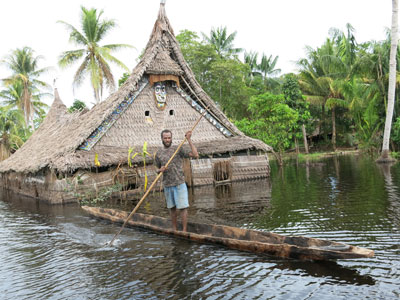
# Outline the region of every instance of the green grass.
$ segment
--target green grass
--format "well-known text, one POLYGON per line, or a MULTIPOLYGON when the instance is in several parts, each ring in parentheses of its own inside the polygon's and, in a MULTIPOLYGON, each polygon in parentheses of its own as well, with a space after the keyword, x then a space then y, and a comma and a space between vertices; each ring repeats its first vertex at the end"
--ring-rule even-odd
MULTIPOLYGON (((348 154, 354 154, 359 152, 356 150, 350 150, 352 151, 346 150, 347 151, 342 150, 342 151, 339 150, 335 152, 334 151, 320 152, 314 152, 309 154, 299 153, 298 155, 295 153, 285 153, 284 152, 282 160, 296 159, 296 157, 299 161, 312 160, 318 160, 324 158, 324 157, 341 155, 348 154)), ((274 155, 270 154, 269 153, 269 157, 272 161, 276 159, 274 155)), ((399 155, 400 157, 400 153, 399 151, 399 155)))

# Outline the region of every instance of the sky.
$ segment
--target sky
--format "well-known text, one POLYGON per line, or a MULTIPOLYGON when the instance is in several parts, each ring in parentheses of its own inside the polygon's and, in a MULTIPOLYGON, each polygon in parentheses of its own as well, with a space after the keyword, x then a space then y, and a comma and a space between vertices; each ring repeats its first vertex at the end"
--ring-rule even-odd
MULTIPOLYGON (((295 61, 305 57, 305 46, 316 48, 321 45, 328 36, 330 28, 337 28, 344 31, 348 22, 354 27, 356 40, 360 43, 372 40, 383 40, 386 36, 385 29, 391 27, 391 0, 249 0, 245 1, 235 0, 166 0, 166 12, 176 36, 182 30, 186 29, 197 32, 200 37, 202 32, 208 35, 212 27, 226 26, 229 33, 236 31, 235 47, 268 55, 279 56, 277 67, 282 70, 282 74, 297 71, 295 61)), ((69 107, 75 99, 84 100, 89 107, 95 101, 89 80, 78 89, 73 90, 72 83, 73 77, 78 65, 62 70, 57 66, 57 58, 63 51, 77 49, 76 45, 69 43, 69 35, 64 26, 56 22, 62 20, 79 28, 80 6, 104 10, 103 17, 116 20, 118 26, 107 35, 103 44, 120 43, 133 45, 136 49, 127 49, 116 52, 115 56, 126 64, 131 71, 137 64, 137 58, 146 45, 158 13, 161 0, 68 0, 64 1, 54 0, 20 0, 16 1, 4 0, 0 2, 0 59, 15 49, 29 46, 39 55, 45 57, 40 62, 39 67, 54 67, 42 79, 51 84, 56 79, 56 86, 63 102, 69 107)), ((111 66, 117 83, 123 71, 117 67, 111 66)), ((0 78, 4 78, 12 74, 6 68, 0 66, 0 78)), ((43 101, 50 105, 54 99, 50 98, 43 101)), ((103 100, 109 94, 105 90, 103 100)))

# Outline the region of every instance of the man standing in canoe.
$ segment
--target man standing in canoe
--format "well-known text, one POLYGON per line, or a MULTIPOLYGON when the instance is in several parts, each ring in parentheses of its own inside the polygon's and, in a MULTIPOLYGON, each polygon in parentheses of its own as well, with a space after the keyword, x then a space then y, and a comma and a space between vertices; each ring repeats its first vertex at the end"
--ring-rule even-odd
POLYGON ((191 149, 190 153, 186 151, 181 147, 167 168, 165 166, 175 152, 177 148, 176 146, 172 146, 172 131, 166 129, 161 132, 161 139, 164 147, 158 150, 155 157, 155 163, 158 169, 158 173, 163 172, 163 177, 164 193, 165 195, 167 207, 170 211, 173 230, 177 230, 177 210, 178 210, 182 221, 183 231, 187 231, 187 208, 189 207, 187 186, 185 182, 183 170, 183 159, 190 157, 198 158, 198 152, 191 140, 192 131, 188 131, 185 135, 191 149))

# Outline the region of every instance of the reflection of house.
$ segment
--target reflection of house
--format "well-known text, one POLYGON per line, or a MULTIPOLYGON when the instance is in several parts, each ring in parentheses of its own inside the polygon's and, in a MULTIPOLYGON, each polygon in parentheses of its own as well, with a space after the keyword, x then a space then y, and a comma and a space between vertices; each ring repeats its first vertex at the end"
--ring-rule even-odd
MULTIPOLYGON (((227 225, 240 227, 246 224, 251 226, 251 223, 258 219, 260 215, 264 215, 266 210, 271 208, 270 200, 271 198, 271 184, 269 178, 258 179, 240 182, 236 182, 231 184, 218 185, 214 187, 206 186, 200 186, 189 189, 189 217, 192 222, 227 225)), ((140 212, 169 218, 169 211, 165 209, 164 202, 164 198, 158 190, 146 197, 146 205, 142 205, 139 209, 140 212)), ((120 199, 107 202, 108 207, 116 207, 120 208, 121 204, 120 199)), ((129 202, 124 205, 125 210, 132 210, 137 202, 129 202)))
MULTIPOLYGON (((206 113, 193 133, 192 139, 198 148, 201 158, 194 161, 187 161, 185 167, 188 183, 192 185, 211 184, 215 181, 232 181, 265 177, 269 177, 269 164, 266 152, 271 148, 259 140, 247 137, 235 127, 201 88, 183 57, 171 26, 165 14, 164 4, 161 4, 158 17, 141 60, 123 86, 116 92, 90 110, 69 114, 55 90, 55 99, 46 118, 40 127, 16 153, 0 164, 1 182, 3 186, 20 193, 48 200, 51 204, 73 201, 71 194, 68 190, 68 179, 74 178, 79 188, 95 188, 110 185, 117 180, 132 188, 136 188, 143 180, 140 156, 135 157, 136 168, 127 168, 128 148, 133 147, 135 152, 141 152, 144 142, 148 142, 148 152, 154 153, 155 149, 161 146, 160 133, 166 127, 173 132, 175 143, 179 143, 184 137, 184 133, 191 128, 202 113, 206 113), (101 167, 95 167, 95 157, 98 157, 101 167)), ((148 171, 150 178, 154 177, 154 170, 151 166, 148 171)), ((151 164, 152 158, 148 157, 146 161, 151 164)))
POLYGON ((239 182, 234 184, 219 185, 212 189, 205 187, 198 187, 194 188, 193 193, 194 202, 189 209, 193 211, 191 218, 201 222, 223 224, 235 226, 241 226, 251 220, 254 216, 270 206, 271 191, 271 187, 269 179, 261 179, 243 182, 239 182))

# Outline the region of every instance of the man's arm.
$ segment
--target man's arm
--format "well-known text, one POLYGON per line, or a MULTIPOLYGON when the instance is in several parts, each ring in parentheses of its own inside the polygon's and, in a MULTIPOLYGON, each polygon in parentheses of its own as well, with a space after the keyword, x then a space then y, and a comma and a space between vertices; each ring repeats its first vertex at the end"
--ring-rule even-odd
POLYGON ((155 164, 157 167, 156 171, 157 173, 164 172, 167 168, 164 167, 166 166, 161 166, 161 162, 157 154, 159 153, 156 153, 155 158, 155 164))
POLYGON ((191 149, 191 153, 190 151, 189 156, 194 158, 198 158, 199 156, 197 149, 191 140, 191 137, 192 133, 193 132, 189 131, 185 134, 185 136, 188 142, 191 149))

